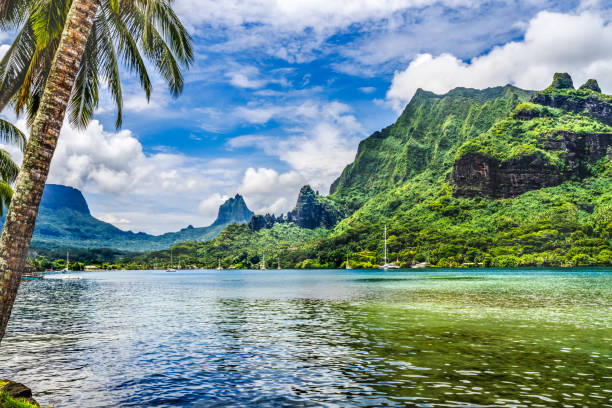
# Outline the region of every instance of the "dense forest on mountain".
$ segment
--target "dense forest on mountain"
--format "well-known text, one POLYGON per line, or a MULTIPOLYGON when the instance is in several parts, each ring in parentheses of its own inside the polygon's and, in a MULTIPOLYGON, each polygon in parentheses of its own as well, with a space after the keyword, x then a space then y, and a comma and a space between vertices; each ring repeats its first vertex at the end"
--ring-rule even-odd
MULTIPOLYGON (((389 258, 404 267, 422 262, 441 267, 472 266, 478 265, 499 267, 612 265, 612 97, 601 93, 594 79, 575 90, 568 74, 556 74, 550 87, 540 92, 522 90, 509 85, 482 90, 457 88, 444 95, 418 90, 396 122, 361 142, 355 159, 331 186, 330 195, 322 199, 308 188, 303 189, 293 214, 307 214, 309 222, 299 217, 278 219, 273 216, 254 218, 250 225, 229 225, 216 238, 205 242, 190 242, 174 245, 173 250, 186 264, 212 268, 221 263, 223 267, 257 268, 265 255, 268 267, 299 268, 325 268, 344 267, 347 258, 353 268, 371 268, 382 263, 384 226, 388 229, 389 258), (331 228, 323 220, 341 220, 331 228)), ((169 250, 130 257, 131 267, 149 267, 169 261, 169 250)))

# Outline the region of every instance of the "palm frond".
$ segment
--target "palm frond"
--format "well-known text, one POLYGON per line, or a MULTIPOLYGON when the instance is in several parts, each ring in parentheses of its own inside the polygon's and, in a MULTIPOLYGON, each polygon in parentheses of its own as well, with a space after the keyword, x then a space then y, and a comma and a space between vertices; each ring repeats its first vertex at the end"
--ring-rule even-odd
POLYGON ((0 111, 4 109, 7 104, 18 91, 25 78, 29 68, 33 54, 36 48, 36 40, 29 24, 26 23, 16 37, 13 43, 0 62, 0 111))
POLYGON ((3 181, 11 184, 15 181, 17 177, 19 172, 19 168, 12 159, 9 153, 5 149, 0 149, 0 175, 3 181))
POLYGON ((138 29, 137 25, 133 24, 131 16, 131 10, 126 7, 122 8, 122 14, 112 12, 108 14, 110 26, 113 32, 113 36, 117 44, 119 54, 122 58, 124 64, 128 70, 135 72, 143 89, 144 89, 147 100, 149 100, 152 90, 152 86, 145 62, 140 52, 137 41, 133 38, 138 38, 143 34, 138 29))
POLYGON ((44 49, 53 38, 58 38, 62 33, 71 2, 63 0, 35 0, 30 12, 29 20, 37 40, 37 45, 39 49, 44 49))
POLYGON ((27 18, 29 9, 29 2, 26 0, 0 0, 0 28, 5 29, 11 29, 17 27, 27 18))
POLYGON ((9 184, 3 181, 0 181, 0 217, 4 215, 4 209, 8 209, 13 193, 13 191, 9 184))
POLYGON ((85 129, 92 117, 98 102, 99 75, 98 70, 98 42, 97 25, 94 24, 86 45, 83 58, 73 86, 71 98, 69 102, 69 115, 71 124, 80 129, 85 129))
POLYGON ((6 144, 10 144, 18 146, 22 151, 24 147, 26 140, 25 135, 14 125, 6 120, 0 119, 0 141, 6 144))

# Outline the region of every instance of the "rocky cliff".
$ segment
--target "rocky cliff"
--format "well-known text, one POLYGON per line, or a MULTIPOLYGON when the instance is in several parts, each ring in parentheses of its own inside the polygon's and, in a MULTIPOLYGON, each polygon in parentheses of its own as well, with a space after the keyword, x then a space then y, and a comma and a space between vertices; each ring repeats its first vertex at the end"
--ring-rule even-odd
POLYGON ((81 192, 77 189, 68 186, 53 184, 47 184, 44 189, 40 207, 45 208, 50 210, 69 209, 85 214, 91 214, 86 201, 81 192))
POLYGON ((331 229, 342 219, 346 216, 346 212, 339 205, 315 192, 310 186, 307 185, 301 188, 296 204, 295 208, 284 216, 276 217, 270 214, 254 216, 248 224, 252 231, 258 231, 265 228, 270 228, 276 223, 294 223, 300 227, 309 229, 322 228, 331 229))
POLYGON ((484 196, 494 198, 515 197, 527 191, 558 185, 567 180, 579 180, 592 175, 597 162, 601 160, 609 160, 612 156, 612 106, 607 101, 609 97, 600 93, 596 81, 590 80, 578 90, 574 90, 571 78, 566 74, 556 74, 551 86, 531 99, 530 103, 521 104, 505 119, 493 126, 491 130, 467 142, 459 149, 451 175, 454 197, 484 196))
POLYGON ((248 223, 254 214, 251 210, 249 210, 242 196, 236 193, 235 197, 229 199, 219 207, 218 215, 217 218, 211 226, 225 225, 232 223, 248 223))

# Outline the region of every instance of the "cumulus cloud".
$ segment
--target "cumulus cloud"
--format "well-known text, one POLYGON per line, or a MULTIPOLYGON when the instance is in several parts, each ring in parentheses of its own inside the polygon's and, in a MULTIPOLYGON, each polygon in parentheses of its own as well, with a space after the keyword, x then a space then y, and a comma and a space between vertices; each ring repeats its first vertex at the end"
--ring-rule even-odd
POLYGON ((209 217, 215 217, 218 213, 219 206, 225 202, 228 198, 230 197, 226 195, 222 195, 218 193, 214 193, 205 199, 200 202, 198 206, 198 211, 199 213, 209 217))
POLYGON ((450 54, 443 54, 435 57, 429 54, 420 54, 411 62, 405 70, 396 72, 386 98, 398 112, 412 97, 418 87, 438 93, 444 93, 457 86, 484 88, 509 83, 528 89, 541 89, 550 84, 553 72, 570 72, 578 86, 589 78, 597 78, 603 90, 612 91, 612 22, 604 20, 601 15, 586 11, 576 15, 546 12, 541 12, 529 22, 523 40, 511 42, 494 48, 487 54, 465 62, 450 54))
MULTIPOLYGON (((359 142, 365 135, 365 130, 352 114, 349 106, 339 102, 319 103, 309 101, 298 105, 268 106, 244 108, 244 112, 266 112, 266 121, 274 118, 292 129, 288 136, 280 137, 269 135, 244 135, 227 140, 226 146, 232 150, 249 147, 257 148, 285 163, 291 168, 287 173, 281 173, 269 168, 247 169, 239 190, 245 193, 245 199, 253 200, 258 211, 276 213, 285 212, 293 207, 299 186, 307 183, 326 194, 331 183, 340 173, 344 167, 353 160, 359 142)), ((260 118, 259 114, 244 114, 245 118, 257 123, 260 118)))
POLYGON ((245 172, 238 190, 244 197, 248 207, 257 214, 271 213, 280 214, 289 211, 295 204, 298 192, 298 186, 306 183, 305 178, 296 171, 291 171, 284 173, 280 173, 273 169, 267 168, 248 168, 245 172))
POLYGON ((180 154, 163 151, 155 153, 146 153, 137 137, 129 130, 114 132, 106 131, 101 123, 94 119, 85 131, 77 130, 65 123, 52 163, 48 182, 68 185, 81 189, 85 194, 94 215, 121 228, 126 228, 153 233, 161 233, 176 230, 190 224, 197 226, 207 226, 215 219, 216 211, 206 210, 205 198, 214 197, 207 204, 219 203, 222 197, 216 192, 230 190, 239 184, 243 171, 234 160, 221 157, 213 160, 205 160, 180 154))

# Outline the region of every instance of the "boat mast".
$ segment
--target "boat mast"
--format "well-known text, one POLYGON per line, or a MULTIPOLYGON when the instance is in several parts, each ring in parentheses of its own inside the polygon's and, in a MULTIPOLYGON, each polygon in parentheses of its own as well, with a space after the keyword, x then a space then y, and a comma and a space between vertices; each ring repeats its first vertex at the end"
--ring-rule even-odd
POLYGON ((387 228, 385 224, 384 233, 384 263, 387 264, 387 241, 386 243, 387 237, 387 228))

